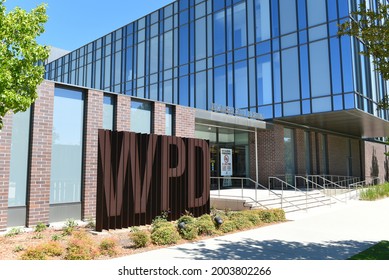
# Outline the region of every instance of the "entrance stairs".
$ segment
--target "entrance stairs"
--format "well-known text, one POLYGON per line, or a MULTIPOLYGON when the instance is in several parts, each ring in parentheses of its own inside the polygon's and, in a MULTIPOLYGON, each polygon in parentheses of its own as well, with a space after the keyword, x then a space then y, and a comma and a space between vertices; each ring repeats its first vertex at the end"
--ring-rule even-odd
MULTIPOLYGON (((269 177, 268 186, 264 186, 249 178, 223 177, 211 177, 211 206, 220 209, 240 210, 247 209, 266 209, 281 208, 287 213, 298 211, 305 211, 314 208, 333 205, 337 203, 346 203, 351 199, 358 199, 360 188, 368 186, 367 182, 358 180, 360 178, 342 176, 342 178, 333 176, 322 176, 318 175, 300 176, 295 175, 293 179, 278 177, 269 177)), ((373 183, 377 182, 375 177, 373 183)))

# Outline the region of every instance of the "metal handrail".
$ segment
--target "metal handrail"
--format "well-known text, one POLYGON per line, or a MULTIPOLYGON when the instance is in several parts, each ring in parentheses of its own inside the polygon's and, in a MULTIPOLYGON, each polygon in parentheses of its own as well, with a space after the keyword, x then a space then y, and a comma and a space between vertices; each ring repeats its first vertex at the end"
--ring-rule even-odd
MULTIPOLYGON (((275 179, 280 182, 281 182, 282 186, 282 193, 283 191, 283 186, 285 185, 290 188, 294 189, 296 192, 298 191, 304 194, 305 193, 306 197, 306 207, 305 209, 307 212, 308 208, 308 197, 317 201, 318 202, 323 203, 321 204, 328 205, 323 202, 324 201, 319 200, 315 197, 309 194, 308 191, 303 191, 292 185, 284 181, 277 177, 269 177, 269 189, 270 187, 270 181, 271 179, 275 179)), ((304 210, 302 209, 296 205, 291 204, 294 206, 300 209, 300 210, 304 210)), ((294 177, 298 177, 300 176, 296 176, 294 177)))
MULTIPOLYGON (((307 188, 308 190, 309 188, 308 182, 315 186, 320 188, 324 190, 325 192, 326 190, 326 188, 317 183, 313 181, 308 179, 307 177, 301 176, 295 176, 295 178, 299 178, 305 180, 307 188)), ((330 199, 330 207, 332 203, 332 198, 334 198, 334 199, 344 203, 345 201, 340 200, 340 199, 335 196, 331 195, 329 195, 330 199)), ((327 205, 326 203, 325 205, 327 205)))

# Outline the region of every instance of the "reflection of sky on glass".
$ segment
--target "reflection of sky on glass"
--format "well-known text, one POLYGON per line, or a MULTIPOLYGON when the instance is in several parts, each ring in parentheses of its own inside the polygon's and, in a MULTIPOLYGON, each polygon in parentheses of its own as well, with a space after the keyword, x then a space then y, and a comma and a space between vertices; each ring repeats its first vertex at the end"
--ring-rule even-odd
POLYGON ((55 92, 54 105, 54 114, 53 121, 54 125, 53 134, 53 140, 54 144, 69 145, 81 145, 82 141, 83 119, 83 102, 79 102, 82 98, 82 92, 64 89, 56 88, 55 92))

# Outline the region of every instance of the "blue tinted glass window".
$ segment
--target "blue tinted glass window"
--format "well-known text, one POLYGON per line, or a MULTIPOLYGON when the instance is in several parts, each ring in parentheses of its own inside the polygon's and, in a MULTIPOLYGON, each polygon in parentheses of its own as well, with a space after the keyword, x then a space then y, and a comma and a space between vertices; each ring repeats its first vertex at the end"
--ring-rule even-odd
POLYGON ((243 1, 242 3, 235 5, 233 9, 234 15, 234 48, 239 48, 247 45, 247 41, 246 16, 246 5, 243 1))
POLYGON ((323 23, 326 21, 326 0, 307 0, 308 21, 308 26, 313 26, 318 24, 323 23))
POLYGON ((113 130, 114 128, 114 112, 115 114, 114 107, 114 97, 110 95, 104 95, 103 108, 103 128, 106 129, 113 130))
POLYGON ((181 11, 185 9, 188 9, 189 7, 189 1, 187 0, 180 0, 179 5, 180 12, 181 11))
POLYGON ((271 0, 271 19, 272 33, 273 37, 275 37, 279 36, 279 27, 278 18, 279 20, 278 13, 278 0, 271 0))
POLYGON ((256 45, 256 53, 257 55, 261 55, 266 54, 271 52, 271 41, 266 41, 261 43, 260 43, 256 45))
POLYGON ((337 19, 337 0, 327 0, 327 5, 328 19, 329 21, 337 19))
POLYGON ((166 105, 165 124, 165 131, 166 135, 173 135, 174 118, 173 111, 173 106, 166 105))
POLYGON ((273 54, 273 88, 274 98, 274 102, 281 102, 281 86, 280 67, 280 56, 279 52, 277 52, 273 54))
POLYGON ((180 77, 179 82, 179 104, 184 106, 188 106, 189 104, 189 83, 188 76, 183 76, 185 77, 180 77))
POLYGON ((168 103, 172 103, 173 101, 173 89, 172 80, 166 80, 168 81, 164 81, 163 86, 163 101, 168 103))
POLYGON ((328 55, 328 40, 323 40, 317 42, 311 43, 309 47, 310 53, 310 59, 311 81, 311 87, 312 97, 319 96, 328 95, 331 93, 330 84, 329 53, 328 55))
POLYGON ((258 101, 258 105, 262 105, 271 104, 272 102, 272 77, 271 56, 269 55, 265 55, 267 56, 262 56, 257 58, 257 85, 258 101))
POLYGON ((312 99, 312 113, 325 112, 331 111, 332 110, 331 97, 326 97, 322 98, 318 98, 312 99))
POLYGON ((205 109, 206 109, 207 103, 207 86, 206 71, 201 72, 196 74, 196 85, 195 89, 196 91, 195 95, 196 101, 196 108, 205 109))
POLYGON ((314 27, 309 29, 309 41, 313 41, 321 39, 327 37, 327 27, 326 25, 322 25, 320 26, 314 27))
POLYGON ((201 18, 203 19, 196 20, 195 31, 196 32, 195 39, 196 48, 195 52, 196 60, 202 59, 206 57, 206 22, 205 18, 201 18))
POLYGON ((274 117, 282 117, 282 108, 281 104, 276 104, 274 107, 274 117))
POLYGON ((188 49, 189 36, 188 29, 188 25, 183 25, 185 26, 181 26, 179 33, 179 63, 181 64, 185 64, 189 62, 188 49))
POLYGON ((172 31, 171 31, 164 33, 164 69, 167 69, 172 68, 172 64, 173 62, 172 58, 173 50, 173 35, 172 31))
POLYGON ((239 61, 247 58, 247 49, 245 48, 241 48, 243 49, 236 50, 234 53, 234 61, 239 61))
POLYGON ((300 115, 301 108, 300 107, 300 102, 290 102, 288 103, 284 103, 283 106, 283 115, 286 116, 300 115))
POLYGON ((179 16, 179 24, 182 25, 187 24, 188 22, 188 18, 189 14, 188 10, 185 11, 180 13, 179 16))
POLYGON ((225 1, 223 0, 213 0, 213 11, 217 11, 225 7, 225 1))
POLYGON ((159 53, 159 42, 158 37, 157 37, 150 40, 150 74, 158 72, 159 53))
POLYGON ((352 57, 351 44, 350 37, 341 36, 343 37, 341 37, 342 67, 344 92, 348 92, 353 91, 353 74, 352 57))
POLYGON ((298 21, 299 29, 301 29, 306 28, 307 24, 306 15, 306 0, 298 0, 298 21))
POLYGON ((196 18, 199 18, 205 16, 205 3, 204 3, 197 5, 195 8, 195 14, 196 18))
POLYGON ((343 96, 341 95, 335 95, 337 96, 333 96, 333 104, 334 110, 343 110, 343 96))
POLYGON ((256 0, 255 3, 255 15, 256 37, 256 41, 258 42, 264 40, 270 39, 270 2, 267 0, 256 0))
POLYGON ((280 6, 280 10, 281 34, 285 34, 296 31, 297 30, 296 11, 296 1, 294 0, 279 0, 280 6))
POLYGON ((341 93, 342 91, 342 80, 341 61, 339 43, 339 39, 337 38, 331 38, 330 41, 331 66, 332 88, 332 93, 341 93))
POLYGON ((214 37, 215 35, 214 41, 215 39, 214 46, 214 53, 217 54, 225 52, 226 48, 225 47, 225 20, 224 11, 223 11, 216 13, 214 16, 214 37))
POLYGON ((281 37, 281 46, 282 48, 286 48, 294 46, 298 45, 297 44, 297 35, 298 34, 294 33, 292 34, 291 34, 281 37))
POLYGON ((214 69, 214 88, 213 93, 214 91, 214 102, 217 104, 226 106, 226 74, 225 67, 219 67, 214 69))
POLYGON ((235 78, 234 76, 235 84, 235 107, 238 108, 248 108, 248 81, 247 68, 247 64, 246 60, 241 62, 235 64, 235 78))
POLYGON ((303 45, 301 46, 300 47, 300 66, 301 86, 302 98, 309 98, 310 96, 310 89, 309 70, 308 49, 307 45, 303 45))
POLYGON ((311 112, 311 100, 309 99, 307 100, 303 100, 302 103, 302 114, 310 114, 311 112))
POLYGON ((339 17, 341 18, 343 17, 347 17, 349 14, 348 0, 338 0, 339 13, 339 17))
POLYGON ((267 105, 269 106, 262 106, 258 108, 258 113, 262 114, 263 118, 265 119, 269 119, 273 118, 273 106, 271 105, 267 105))
POLYGON ((298 60, 298 49, 296 48, 286 50, 282 51, 282 78, 283 96, 283 100, 286 101, 296 100, 300 98, 299 72, 298 65, 299 65, 298 60))

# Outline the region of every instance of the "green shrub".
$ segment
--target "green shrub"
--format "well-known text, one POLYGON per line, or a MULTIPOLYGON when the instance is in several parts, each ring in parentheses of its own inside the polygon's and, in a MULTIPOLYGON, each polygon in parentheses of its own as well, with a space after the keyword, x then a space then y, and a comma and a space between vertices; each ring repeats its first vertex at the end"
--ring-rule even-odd
POLYGON ((76 221, 73 219, 68 219, 68 221, 67 219, 63 228, 62 228, 64 236, 65 235, 71 235, 74 230, 78 225, 76 221))
POLYGON ((111 238, 105 238, 100 242, 99 246, 100 252, 102 255, 115 256, 118 254, 117 249, 117 242, 115 239, 111 238))
POLYGON ((360 199, 362 200, 366 200, 371 201, 387 197, 389 196, 389 184, 387 183, 381 185, 377 185, 361 191, 360 194, 360 199))
POLYGON ((139 230, 134 232, 133 231, 130 235, 130 238, 133 243, 135 248, 140 248, 147 247, 150 242, 150 236, 149 232, 145 231, 141 231, 139 230))
POLYGON ((274 217, 274 221, 277 222, 285 221, 286 219, 285 215, 285 211, 281 209, 270 209, 272 210, 268 210, 272 212, 274 217))
POLYGON ((46 260, 48 256, 52 257, 56 256, 60 256, 63 254, 64 250, 58 242, 50 241, 49 242, 41 244, 40 245, 28 248, 26 250, 21 256, 20 259, 25 260, 46 260))
POLYGON ((189 215, 182 215, 177 221, 178 232, 179 232, 182 237, 183 238, 187 240, 193 240, 197 238, 198 234, 197 226, 196 226, 194 217, 189 215), (179 226, 183 224, 183 228, 179 226))
POLYGON ((272 212, 268 210, 259 209, 255 210, 251 210, 258 215, 262 222, 267 223, 271 223, 275 221, 275 217, 273 212, 272 212))
POLYGON ((157 216, 152 222, 152 230, 154 230, 162 226, 163 226, 167 223, 170 223, 163 217, 157 216))
POLYGON ((21 233, 22 232, 21 228, 15 228, 17 227, 13 228, 5 234, 5 237, 12 237, 17 235, 21 233))
POLYGON ((242 212, 236 212, 230 216, 230 221, 234 222, 236 229, 240 230, 243 229, 247 229, 253 227, 253 224, 246 215, 242 212))
POLYGON ((262 224, 263 224, 263 222, 258 214, 251 210, 245 210, 247 211, 243 211, 243 212, 245 216, 254 226, 258 226, 262 224))
POLYGON ((46 260, 47 258, 46 254, 40 249, 36 247, 31 247, 33 248, 27 248, 27 249, 20 257, 21 260, 46 260))
POLYGON ((68 260, 91 260, 97 257, 98 255, 98 250, 92 239, 85 233, 83 232, 78 232, 74 233, 72 238, 69 240, 67 245, 65 259, 68 260))
POLYGON ((195 221, 197 227, 198 233, 198 235, 212 235, 215 233, 216 229, 215 225, 211 216, 207 214, 205 214, 201 216, 195 221))
POLYGON ((219 226, 219 230, 224 233, 227 233, 235 231, 237 228, 235 222, 231 220, 227 220, 225 221, 219 226))
POLYGON ((41 223, 38 223, 35 227, 35 232, 44 232, 42 231, 46 230, 47 226, 43 223, 39 222, 41 223))
POLYGON ((151 239, 154 244, 159 245, 168 245, 177 243, 177 242, 180 238, 180 236, 174 225, 168 222, 164 222, 166 223, 161 223, 157 228, 153 228, 152 234, 151 235, 151 239))

